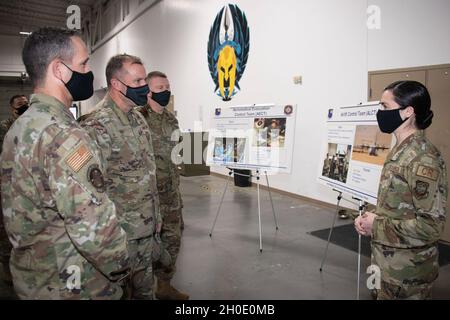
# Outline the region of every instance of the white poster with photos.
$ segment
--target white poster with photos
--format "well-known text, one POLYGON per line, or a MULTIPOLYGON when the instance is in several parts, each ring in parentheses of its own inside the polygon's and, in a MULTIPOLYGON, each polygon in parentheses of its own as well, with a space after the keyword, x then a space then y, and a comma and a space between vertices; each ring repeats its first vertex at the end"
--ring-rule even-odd
POLYGON ((209 140, 207 154, 207 164, 211 166, 221 166, 240 169, 259 170, 271 173, 290 173, 291 169, 295 132, 295 122, 297 109, 295 105, 248 105, 220 108, 215 108, 213 120, 213 128, 209 132, 209 140))
POLYGON ((360 105, 329 109, 327 125, 327 140, 324 146, 322 157, 320 164, 319 182, 369 203, 376 204, 381 172, 386 158, 395 142, 393 135, 382 133, 377 125, 376 114, 380 107, 378 103, 360 105))

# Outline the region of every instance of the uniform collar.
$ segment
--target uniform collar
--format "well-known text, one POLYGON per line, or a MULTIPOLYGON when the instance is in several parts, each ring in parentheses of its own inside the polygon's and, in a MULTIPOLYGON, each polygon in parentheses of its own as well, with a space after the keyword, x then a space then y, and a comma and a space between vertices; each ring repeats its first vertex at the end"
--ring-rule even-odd
POLYGON ((127 113, 126 113, 121 109, 120 109, 111 97, 109 93, 107 93, 104 99, 105 99, 105 106, 110 108, 116 115, 119 119, 123 125, 125 125, 129 124, 132 113, 133 108, 127 113))
POLYGON ((168 112, 166 108, 164 108, 162 113, 158 113, 153 110, 149 104, 146 104, 144 108, 146 108, 147 111, 149 115, 153 115, 151 116, 159 118, 167 117, 167 112, 168 112))
POLYGON ((68 117, 72 120, 74 121, 75 119, 73 115, 67 107, 59 100, 52 96, 42 93, 36 93, 31 95, 30 102, 30 108, 33 104, 37 103, 41 103, 45 105, 48 109, 48 110, 52 115, 59 116, 68 117))
POLYGON ((402 143, 392 150, 392 155, 391 160, 395 161, 399 158, 403 151, 413 142, 423 137, 425 135, 424 134, 423 130, 419 130, 412 134, 405 139, 402 143))

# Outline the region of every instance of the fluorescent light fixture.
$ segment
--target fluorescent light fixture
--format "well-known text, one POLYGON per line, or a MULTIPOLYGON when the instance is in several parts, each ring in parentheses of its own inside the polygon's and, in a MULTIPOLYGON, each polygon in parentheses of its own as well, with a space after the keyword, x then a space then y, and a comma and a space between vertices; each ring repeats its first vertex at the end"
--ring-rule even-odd
POLYGON ((22 35, 27 35, 27 36, 31 34, 33 32, 26 32, 20 31, 22 32, 18 32, 22 35))

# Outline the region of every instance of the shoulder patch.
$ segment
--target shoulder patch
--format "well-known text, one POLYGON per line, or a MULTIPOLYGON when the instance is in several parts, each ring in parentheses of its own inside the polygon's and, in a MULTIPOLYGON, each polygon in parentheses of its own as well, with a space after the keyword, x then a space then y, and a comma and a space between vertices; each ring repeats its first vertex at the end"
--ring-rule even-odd
POLYGON ((86 165, 93 156, 91 152, 85 144, 81 144, 76 150, 71 153, 65 161, 67 164, 73 171, 78 172, 85 165, 86 165))
POLYGON ((429 194, 428 190, 429 188, 429 183, 420 180, 416 180, 416 185, 414 189, 414 194, 416 198, 420 200, 421 199, 428 198, 429 194))
POLYGON ((430 167, 422 165, 419 165, 418 170, 417 168, 416 176, 427 178, 436 182, 439 176, 439 173, 437 169, 434 169, 430 167))
POLYGON ((87 177, 88 179, 91 183, 97 190, 97 191, 101 193, 105 192, 105 183, 103 175, 97 164, 94 164, 89 167, 87 171, 87 177))

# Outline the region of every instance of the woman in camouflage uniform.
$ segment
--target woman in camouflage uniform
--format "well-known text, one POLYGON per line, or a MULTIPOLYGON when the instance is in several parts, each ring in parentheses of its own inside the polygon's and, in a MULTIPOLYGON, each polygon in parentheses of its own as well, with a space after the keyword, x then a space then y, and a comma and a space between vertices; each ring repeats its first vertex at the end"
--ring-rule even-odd
POLYGON ((415 81, 399 81, 390 85, 385 89, 380 102, 382 108, 377 115, 378 124, 382 132, 395 134, 396 144, 386 159, 381 176, 376 213, 367 212, 355 220, 355 227, 360 234, 372 237, 372 263, 380 268, 381 287, 378 291, 378 299, 431 299, 432 285, 439 273, 438 254, 438 243, 444 228, 446 215, 447 181, 446 165, 438 149, 425 137, 424 130, 431 125, 433 116, 430 96, 425 86, 415 81))

